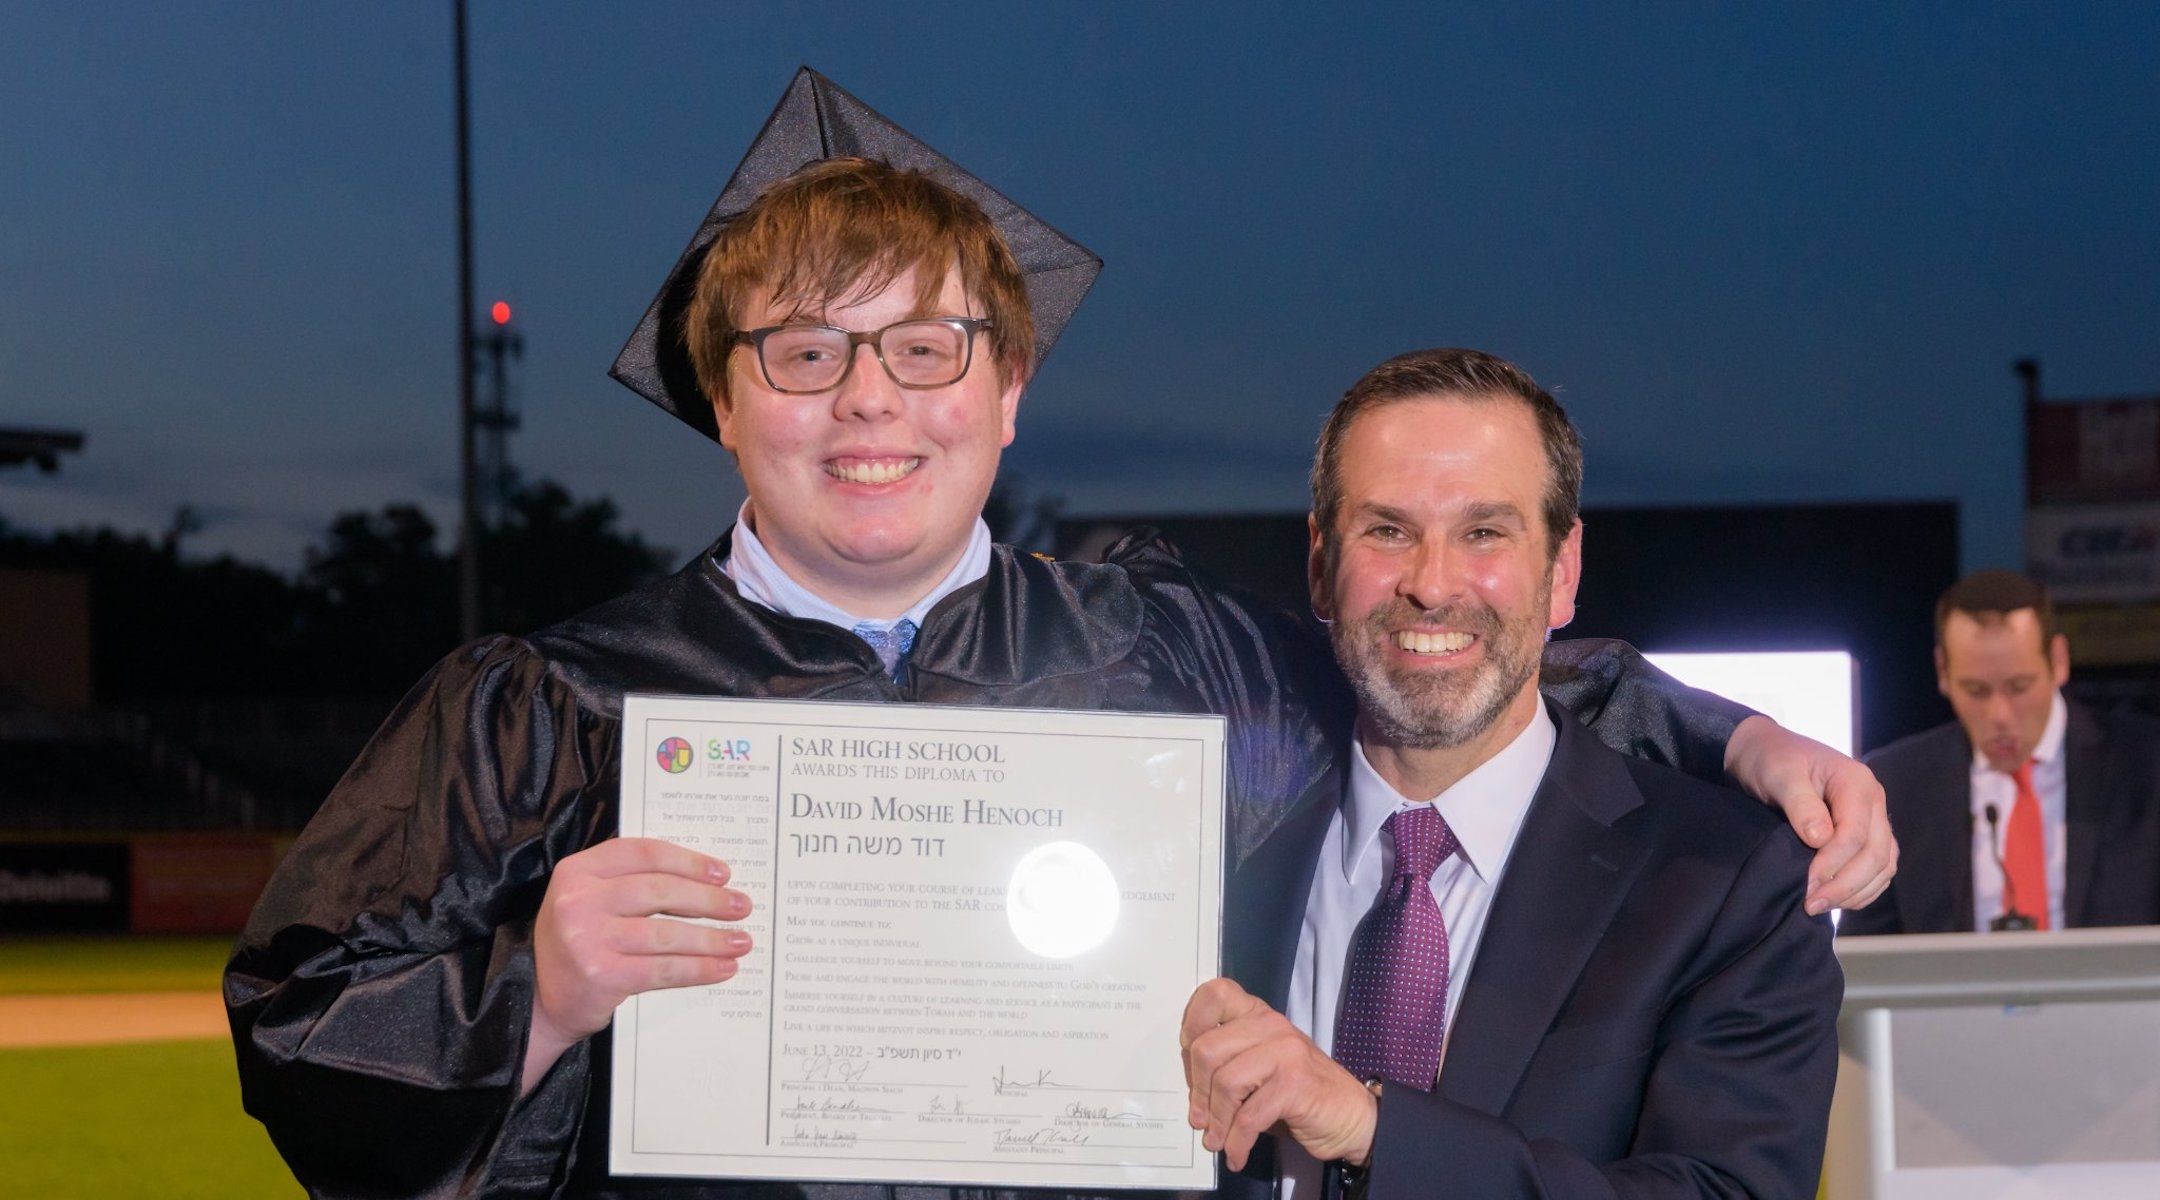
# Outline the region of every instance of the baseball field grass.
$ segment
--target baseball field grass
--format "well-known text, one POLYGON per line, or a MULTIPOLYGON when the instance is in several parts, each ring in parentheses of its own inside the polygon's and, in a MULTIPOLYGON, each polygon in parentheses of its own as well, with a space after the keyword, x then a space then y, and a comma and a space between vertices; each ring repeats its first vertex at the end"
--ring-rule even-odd
POLYGON ((200 1019, 205 1010, 215 1017, 217 983, 228 943, 219 939, 10 939, 0 942, 0 1011, 7 1027, 0 1057, 0 1194, 57 1199, 144 1196, 189 1200, 231 1197, 295 1197, 302 1195, 260 1126, 241 1110, 231 1045, 200 1019), (159 1015, 179 1007, 188 1017, 178 1023, 129 1019, 135 1006, 159 1015), (160 1030, 183 1028, 193 1036, 169 1037, 160 1030))
POLYGON ((229 938, 157 937, 51 938, 37 937, 0 940, 0 995, 218 991, 223 964, 232 944, 229 938))

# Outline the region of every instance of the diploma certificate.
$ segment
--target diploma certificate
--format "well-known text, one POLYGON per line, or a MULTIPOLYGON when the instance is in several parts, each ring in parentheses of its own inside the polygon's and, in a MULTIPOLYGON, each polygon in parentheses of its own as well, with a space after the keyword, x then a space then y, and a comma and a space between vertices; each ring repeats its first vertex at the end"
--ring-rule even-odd
POLYGON ((756 942, 733 979, 715 986, 643 993, 618 1008, 615 1023, 609 1165, 614 1173, 1062 1188, 1212 1189, 1216 1163, 1189 1125, 1177 1030, 1189 994, 1219 971, 1224 765, 1221 717, 636 696, 624 699, 620 833, 674 841, 724 859, 756 908, 743 925, 756 942))

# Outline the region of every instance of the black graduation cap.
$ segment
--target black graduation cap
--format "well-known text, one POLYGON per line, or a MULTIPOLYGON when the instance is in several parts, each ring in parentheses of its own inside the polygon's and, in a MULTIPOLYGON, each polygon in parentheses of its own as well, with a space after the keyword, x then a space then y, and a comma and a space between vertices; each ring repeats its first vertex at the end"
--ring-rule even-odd
POLYGON ((721 227, 744 212, 767 186, 818 160, 844 156, 863 157, 922 171, 978 203, 1007 242, 1026 280, 1034 320, 1037 362, 1046 356, 1101 269, 1101 259, 993 189, 816 72, 806 67, 800 70, 675 265, 612 366, 610 375, 679 419, 718 440, 712 409, 700 388, 681 329, 705 254, 721 227))

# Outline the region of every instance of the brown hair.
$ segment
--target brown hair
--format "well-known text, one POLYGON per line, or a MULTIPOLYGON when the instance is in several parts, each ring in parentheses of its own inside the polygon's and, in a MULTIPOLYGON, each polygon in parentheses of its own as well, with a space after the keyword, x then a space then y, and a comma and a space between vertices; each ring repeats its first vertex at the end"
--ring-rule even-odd
POLYGON ((1506 360, 1473 349, 1443 348, 1410 352, 1387 360, 1358 380, 1333 408, 1320 434, 1311 479, 1314 518, 1327 545, 1332 546, 1333 528, 1341 500, 1341 445, 1354 421, 1365 412, 1393 403, 1426 398, 1481 400, 1512 398, 1529 406, 1536 420, 1550 471, 1542 507, 1552 555, 1556 553, 1579 516, 1583 466, 1580 439, 1561 406, 1524 371, 1506 360))
POLYGON ((2038 619, 2042 653, 2046 654, 2060 630, 2052 601, 2045 588, 2025 575, 2005 569, 1990 569, 1972 573, 1959 580, 1943 593, 1936 606, 1934 624, 1937 648, 1942 647, 1945 628, 1951 612, 1961 612, 1986 625, 1996 624, 2015 611, 2033 608, 2038 619))
POLYGON ((1033 366, 1034 328, 1024 278, 1004 239, 975 202, 920 171, 860 158, 841 157, 818 161, 773 184, 740 216, 720 230, 702 264, 682 331, 702 388, 710 398, 726 396, 728 360, 742 305, 760 288, 768 289, 776 302, 809 310, 845 297, 874 295, 910 269, 916 270, 917 306, 927 313, 956 263, 965 293, 981 304, 990 321, 990 351, 1003 383, 1029 378, 1033 366))

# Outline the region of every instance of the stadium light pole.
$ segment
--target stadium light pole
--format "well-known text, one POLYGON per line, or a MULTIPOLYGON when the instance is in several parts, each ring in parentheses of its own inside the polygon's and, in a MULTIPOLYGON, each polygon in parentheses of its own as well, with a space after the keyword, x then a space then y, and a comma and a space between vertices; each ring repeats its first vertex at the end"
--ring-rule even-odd
POLYGON ((454 0, 455 50, 455 90, 458 218, 459 456, 461 503, 459 531, 459 623, 461 640, 469 642, 480 634, 481 571, 477 506, 477 472, 475 458, 475 339, 473 325, 473 291, 468 83, 467 0, 454 0))

